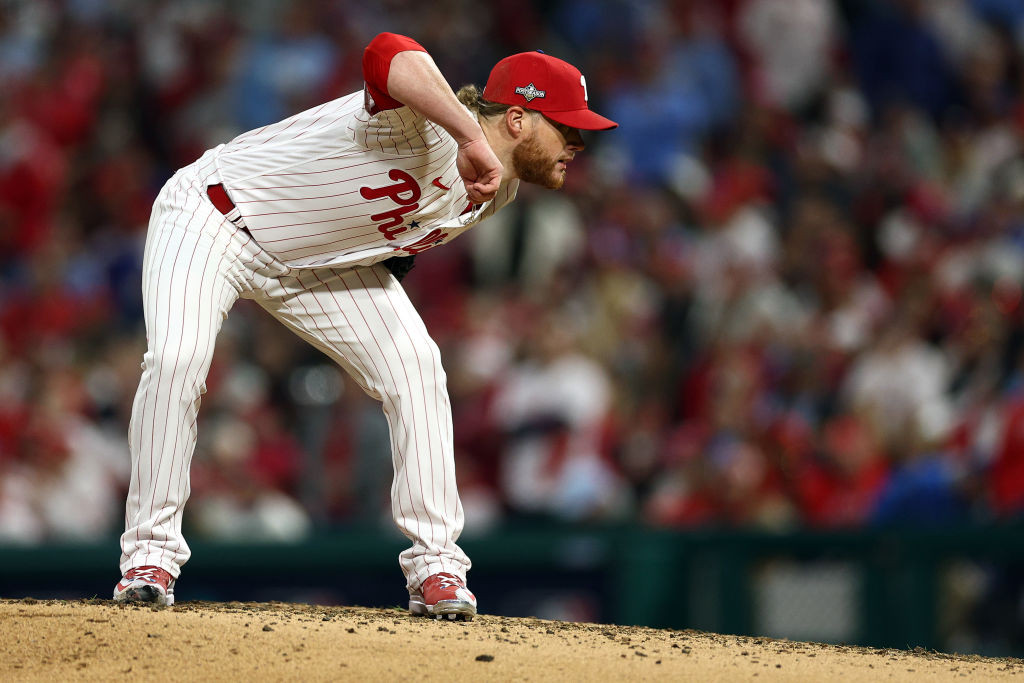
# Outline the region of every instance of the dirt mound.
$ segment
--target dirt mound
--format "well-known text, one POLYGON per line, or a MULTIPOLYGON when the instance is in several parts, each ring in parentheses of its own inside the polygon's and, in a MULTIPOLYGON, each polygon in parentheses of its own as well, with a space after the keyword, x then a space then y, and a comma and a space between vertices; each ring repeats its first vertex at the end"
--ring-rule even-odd
POLYGON ((833 680, 864 681, 911 679, 988 681, 1024 679, 1023 660, 823 645, 769 639, 723 636, 698 632, 562 622, 481 615, 471 622, 444 622, 412 617, 403 609, 316 606, 276 603, 182 603, 170 608, 127 607, 103 600, 41 601, 0 599, 0 637, 5 655, 0 661, 0 680, 102 679, 189 680, 433 680, 698 680, 707 681, 764 680, 809 681, 833 680))

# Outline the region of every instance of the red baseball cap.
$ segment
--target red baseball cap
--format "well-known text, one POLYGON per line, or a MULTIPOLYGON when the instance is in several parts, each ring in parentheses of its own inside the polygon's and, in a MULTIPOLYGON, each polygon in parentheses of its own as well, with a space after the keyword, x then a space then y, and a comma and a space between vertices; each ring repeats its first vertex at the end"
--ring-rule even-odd
POLYGON ((586 81, 580 71, 569 63, 538 51, 515 54, 505 58, 496 64, 490 74, 482 97, 491 102, 518 106, 540 112, 556 122, 575 128, 586 130, 605 130, 617 127, 617 123, 590 110, 588 104, 586 81))

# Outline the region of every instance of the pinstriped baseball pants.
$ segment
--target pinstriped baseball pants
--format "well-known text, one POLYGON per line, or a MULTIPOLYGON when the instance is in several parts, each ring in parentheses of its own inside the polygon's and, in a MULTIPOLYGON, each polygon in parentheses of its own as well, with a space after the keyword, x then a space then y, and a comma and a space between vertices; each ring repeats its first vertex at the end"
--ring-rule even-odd
POLYGON ((134 401, 129 433, 132 464, 120 563, 122 573, 133 567, 156 565, 176 576, 191 554, 181 530, 183 508, 190 494, 189 468, 197 437, 196 421, 218 331, 237 298, 253 299, 281 322, 343 367, 369 395, 382 402, 390 430, 394 476, 391 491, 392 512, 397 526, 413 543, 398 559, 411 591, 430 575, 444 570, 464 578, 471 562, 456 543, 463 526, 463 509, 456 489, 450 404, 438 349, 401 286, 384 266, 345 268, 289 268, 272 257, 213 207, 193 167, 186 167, 167 183, 155 202, 144 255, 143 290, 147 344, 141 381, 134 401))

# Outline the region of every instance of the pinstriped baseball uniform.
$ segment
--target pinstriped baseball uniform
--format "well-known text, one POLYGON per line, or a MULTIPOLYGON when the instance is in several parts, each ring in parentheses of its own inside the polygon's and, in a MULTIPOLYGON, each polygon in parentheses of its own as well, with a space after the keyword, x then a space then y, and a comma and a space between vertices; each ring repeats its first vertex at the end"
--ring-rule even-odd
POLYGON ((370 115, 361 92, 325 104, 274 125, 244 135, 215 150, 215 165, 204 180, 210 184, 223 183, 257 243, 284 263, 295 267, 368 265, 391 256, 414 254, 452 239, 514 198, 519 180, 504 182, 493 201, 471 208, 455 165, 457 144, 444 130, 404 106, 370 115))
POLYGON ((391 492, 394 520, 413 545, 398 558, 411 591, 432 573, 449 572, 464 579, 471 563, 456 543, 464 522, 454 471, 451 412, 438 349, 396 278, 380 260, 417 253, 450 240, 515 198, 518 181, 503 182, 492 202, 471 206, 455 165, 457 146, 448 133, 386 95, 387 67, 396 52, 422 48, 409 39, 384 33, 369 45, 364 63, 366 89, 239 137, 208 152, 173 177, 158 194, 151 219, 142 271, 147 348, 129 430, 133 465, 122 539, 121 570, 158 565, 176 577, 191 554, 181 532, 182 511, 189 494, 189 466, 196 442, 196 419, 219 328, 237 298, 253 299, 293 331, 343 366, 368 394, 381 401, 389 424, 395 475, 391 492), (217 204, 211 185, 224 195, 217 204))

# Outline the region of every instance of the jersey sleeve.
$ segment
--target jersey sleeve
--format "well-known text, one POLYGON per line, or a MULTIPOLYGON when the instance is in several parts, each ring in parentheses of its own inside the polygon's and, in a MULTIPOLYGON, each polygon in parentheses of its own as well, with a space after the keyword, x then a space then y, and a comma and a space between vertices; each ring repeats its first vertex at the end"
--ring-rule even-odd
POLYGON ((387 90, 387 85, 392 59, 399 53, 405 51, 426 51, 419 43, 405 36, 392 33, 380 33, 368 44, 364 51, 362 65, 365 84, 366 110, 372 115, 380 111, 402 107, 404 105, 390 96, 387 90))

